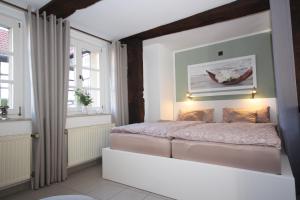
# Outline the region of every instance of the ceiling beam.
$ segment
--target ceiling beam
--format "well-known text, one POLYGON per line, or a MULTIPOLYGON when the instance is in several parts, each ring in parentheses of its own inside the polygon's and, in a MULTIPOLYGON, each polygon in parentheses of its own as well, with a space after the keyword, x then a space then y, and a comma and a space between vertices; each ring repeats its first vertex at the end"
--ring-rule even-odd
POLYGON ((297 89, 298 101, 299 113, 300 111, 300 19, 300 1, 298 0, 290 0, 291 18, 292 23, 293 43, 294 49, 295 69, 296 73, 297 89))
POLYGON ((86 8, 92 5, 97 2, 102 1, 100 0, 53 0, 51 1, 45 5, 40 9, 40 13, 46 11, 47 14, 53 14, 57 16, 57 18, 65 18, 71 15, 77 10, 86 8))
POLYGON ((188 30, 205 26, 234 19, 253 14, 264 11, 270 9, 269 0, 237 0, 237 1, 215 8, 192 16, 164 25, 143 32, 121 39, 121 43, 126 43, 132 39, 135 38, 142 40, 150 39, 161 36, 174 33, 188 30))

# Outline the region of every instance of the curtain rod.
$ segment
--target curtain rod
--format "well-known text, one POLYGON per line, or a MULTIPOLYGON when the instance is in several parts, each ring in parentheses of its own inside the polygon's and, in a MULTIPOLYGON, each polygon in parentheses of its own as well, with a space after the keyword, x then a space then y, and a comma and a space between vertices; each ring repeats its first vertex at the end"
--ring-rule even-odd
MULTIPOLYGON (((113 42, 106 39, 100 37, 84 31, 73 27, 71 26, 70 28, 77 31, 88 35, 96 38, 102 40, 111 44, 113 42)), ((0 0, 0 2, 7 5, 20 10, 25 12, 29 11, 28 10, 24 8, 9 2, 2 0, 0 0)), ((36 15, 33 11, 32 14, 36 15)))
POLYGON ((72 29, 79 32, 83 33, 96 38, 102 40, 111 44, 112 44, 112 41, 102 38, 98 36, 92 34, 76 28, 75 27, 71 27, 71 29, 72 29))

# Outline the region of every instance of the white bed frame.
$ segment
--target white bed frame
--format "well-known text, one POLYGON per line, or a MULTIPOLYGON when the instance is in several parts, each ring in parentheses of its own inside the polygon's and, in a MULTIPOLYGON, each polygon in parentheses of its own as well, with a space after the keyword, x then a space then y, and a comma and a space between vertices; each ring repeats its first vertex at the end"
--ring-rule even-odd
POLYGON ((103 158, 103 178, 134 187, 171 198, 182 200, 296 200, 294 179, 291 170, 289 162, 285 155, 282 156, 282 175, 278 175, 248 170, 203 163, 149 155, 128 152, 104 148, 102 154, 103 158))

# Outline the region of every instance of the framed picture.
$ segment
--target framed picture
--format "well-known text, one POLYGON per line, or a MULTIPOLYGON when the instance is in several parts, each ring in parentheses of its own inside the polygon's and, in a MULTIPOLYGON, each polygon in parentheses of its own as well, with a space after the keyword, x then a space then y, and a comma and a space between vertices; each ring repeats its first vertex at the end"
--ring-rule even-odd
POLYGON ((248 89, 252 89, 257 87, 256 72, 256 59, 254 54, 249 56, 240 57, 223 60, 204 63, 197 64, 188 66, 188 89, 190 93, 223 93, 227 90, 226 94, 230 94, 230 91, 235 94, 239 91, 244 91, 248 89))

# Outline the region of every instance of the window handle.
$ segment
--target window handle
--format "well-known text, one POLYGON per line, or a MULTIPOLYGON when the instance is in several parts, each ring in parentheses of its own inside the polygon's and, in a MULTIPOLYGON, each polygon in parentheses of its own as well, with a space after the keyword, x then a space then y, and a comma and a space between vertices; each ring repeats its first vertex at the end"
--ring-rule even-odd
POLYGON ((21 106, 19 106, 19 109, 18 116, 22 116, 21 106))
POLYGON ((79 75, 79 79, 83 81, 84 81, 83 76, 81 75, 79 75))

